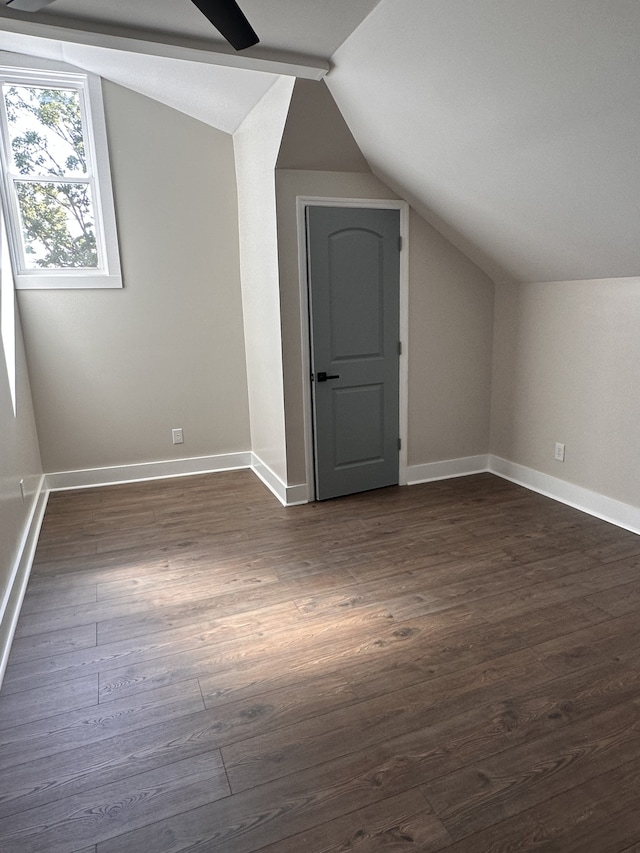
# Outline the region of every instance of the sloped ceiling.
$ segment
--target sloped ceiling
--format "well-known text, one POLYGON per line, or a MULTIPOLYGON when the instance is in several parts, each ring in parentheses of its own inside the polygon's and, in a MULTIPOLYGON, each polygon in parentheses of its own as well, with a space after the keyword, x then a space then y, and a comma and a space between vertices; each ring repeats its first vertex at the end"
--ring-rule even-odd
POLYGON ((640 2, 633 0, 339 0, 240 0, 243 8, 261 37, 261 44, 236 57, 188 0, 110 0, 59 0, 32 17, 0 8, 0 49, 43 55, 78 64, 232 133, 282 72, 318 80, 331 63, 326 82, 373 171, 496 280, 546 281, 640 276, 640 169, 637 152, 640 135, 640 2))
POLYGON ((87 70, 160 101, 231 134, 282 74, 319 80, 329 68, 328 58, 377 4, 379 0, 322 0, 242 0, 242 7, 261 38, 259 46, 236 54, 190 0, 108 0, 58 0, 35 14, 16 12, 0 3, 0 50, 58 60, 87 70))
POLYGON ((275 74, 225 67, 155 55, 149 55, 97 46, 62 42, 52 39, 0 31, 0 50, 58 61, 98 75, 154 99, 227 133, 233 133, 278 78, 275 74))
MULTIPOLYGON (((152 36, 161 39, 212 48, 226 48, 226 43, 215 29, 190 0, 57 0, 36 14, 20 13, 2 7, 1 16, 6 20, 20 20, 122 35, 152 36)), ((380 1, 378 0, 274 0, 239 0, 239 4, 260 38, 260 44, 242 54, 259 57, 275 51, 293 53, 327 59, 380 1)))
POLYGON ((640 2, 627 0, 384 0, 333 57, 334 68, 325 79, 373 171, 414 206, 494 278, 524 281, 548 281, 640 275, 640 2))

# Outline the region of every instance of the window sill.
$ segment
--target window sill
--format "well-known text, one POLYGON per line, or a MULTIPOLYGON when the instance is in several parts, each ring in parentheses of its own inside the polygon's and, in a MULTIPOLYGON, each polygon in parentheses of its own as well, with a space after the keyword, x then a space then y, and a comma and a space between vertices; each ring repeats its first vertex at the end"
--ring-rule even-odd
POLYGON ((23 274, 15 276, 15 290, 43 290, 66 289, 96 289, 123 288, 122 276, 118 275, 94 274, 80 274, 68 275, 63 273, 47 275, 33 275, 23 274))

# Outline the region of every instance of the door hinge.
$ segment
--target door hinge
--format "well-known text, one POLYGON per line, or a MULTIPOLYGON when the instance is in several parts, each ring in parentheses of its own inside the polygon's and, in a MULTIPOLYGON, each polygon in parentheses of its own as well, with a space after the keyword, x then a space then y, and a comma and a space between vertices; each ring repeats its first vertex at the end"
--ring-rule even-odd
POLYGON ((402 440, 399 436, 398 441, 398 449, 401 450, 402 448, 402 440))
POLYGON ((402 236, 398 236, 398 251, 401 252, 402 250, 402 236))
POLYGON ((400 340, 398 343, 398 355, 402 355, 402 343, 400 340))

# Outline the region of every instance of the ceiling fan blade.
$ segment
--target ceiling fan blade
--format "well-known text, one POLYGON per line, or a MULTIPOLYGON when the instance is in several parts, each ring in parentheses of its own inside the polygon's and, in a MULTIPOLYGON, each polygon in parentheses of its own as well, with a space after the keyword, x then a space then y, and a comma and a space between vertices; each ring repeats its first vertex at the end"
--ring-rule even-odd
POLYGON ((53 0, 6 0, 5 4, 8 8, 21 11, 33 12, 37 11, 55 1, 53 0))
POLYGON ((235 0, 191 0, 232 46, 236 50, 242 50, 258 43, 259 38, 251 26, 235 0))

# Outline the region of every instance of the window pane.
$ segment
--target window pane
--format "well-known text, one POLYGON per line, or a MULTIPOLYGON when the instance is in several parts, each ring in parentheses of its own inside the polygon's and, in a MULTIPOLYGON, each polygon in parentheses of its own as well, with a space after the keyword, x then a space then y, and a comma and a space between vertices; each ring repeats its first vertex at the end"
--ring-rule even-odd
POLYGON ((14 166, 21 175, 72 177, 87 174, 79 92, 75 89, 47 88, 17 85, 4 85, 4 93, 14 166))
POLYGON ((20 210, 26 265, 27 269, 52 268, 98 268, 93 206, 88 185, 84 183, 40 183, 18 181, 16 187, 20 210))

